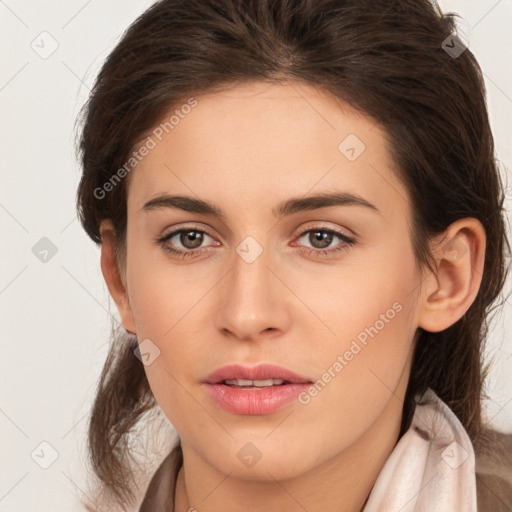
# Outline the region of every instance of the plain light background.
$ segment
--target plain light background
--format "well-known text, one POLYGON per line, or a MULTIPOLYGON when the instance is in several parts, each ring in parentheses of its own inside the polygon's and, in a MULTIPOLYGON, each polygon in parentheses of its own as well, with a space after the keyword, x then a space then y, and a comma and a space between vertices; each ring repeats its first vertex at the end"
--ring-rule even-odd
MULTIPOLYGON (((2 247, 0 269, 0 296, 1 354, 0 365, 0 512, 56 512, 78 510, 76 496, 84 491, 85 430, 93 392, 106 355, 110 332, 110 314, 118 316, 99 270, 99 250, 82 230, 75 213, 75 197, 80 171, 74 152, 74 123, 79 110, 86 99, 100 66, 129 24, 153 2, 137 0, 74 0, 66 2, 24 2, 16 0, 0 1, 1 46, 0 93, 0 139, 2 171, 0 177, 0 219, 2 247), (40 260, 42 250, 47 250, 46 261, 40 260)), ((498 156, 503 168, 511 168, 512 69, 511 54, 512 0, 442 0, 441 8, 461 14, 460 28, 483 70, 488 93, 488 103, 498 156)), ((512 432, 512 298, 494 322, 487 354, 495 359, 488 385, 491 398, 486 408, 490 423, 500 430, 512 432)), ((508 195, 508 207, 512 206, 512 187, 508 195)))

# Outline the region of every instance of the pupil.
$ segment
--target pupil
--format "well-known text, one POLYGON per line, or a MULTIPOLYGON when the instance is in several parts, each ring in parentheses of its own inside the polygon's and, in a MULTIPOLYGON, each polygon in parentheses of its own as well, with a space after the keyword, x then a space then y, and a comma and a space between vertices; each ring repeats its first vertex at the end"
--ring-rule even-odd
POLYGON ((313 239, 309 241, 311 241, 313 246, 316 247, 314 243, 321 242, 320 247, 317 248, 324 248, 329 246, 332 240, 333 235, 324 231, 316 231, 311 233, 312 236, 313 234, 313 239))
POLYGON ((182 234, 181 239, 181 243, 186 247, 192 249, 196 248, 200 246, 202 242, 202 234, 196 231, 188 231, 183 233, 182 234))

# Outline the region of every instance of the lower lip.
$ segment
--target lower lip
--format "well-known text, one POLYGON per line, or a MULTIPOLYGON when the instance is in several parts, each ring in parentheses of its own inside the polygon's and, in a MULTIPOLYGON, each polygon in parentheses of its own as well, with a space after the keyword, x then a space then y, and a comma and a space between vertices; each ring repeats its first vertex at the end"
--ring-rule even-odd
POLYGON ((258 389, 249 389, 235 388, 222 384, 213 384, 205 383, 206 389, 216 402, 223 408, 228 411, 236 414, 259 415, 272 413, 292 401, 302 392, 306 391, 311 385, 311 383, 298 384, 298 383, 275 386, 258 389))

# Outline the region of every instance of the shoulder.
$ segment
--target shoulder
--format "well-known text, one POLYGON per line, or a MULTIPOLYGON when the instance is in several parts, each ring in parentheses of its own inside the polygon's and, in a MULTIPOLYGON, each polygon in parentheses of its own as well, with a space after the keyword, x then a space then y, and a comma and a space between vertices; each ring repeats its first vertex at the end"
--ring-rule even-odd
POLYGON ((459 435, 454 438, 468 453, 473 460, 473 466, 478 512, 512 512, 512 434, 503 433, 485 427, 475 439, 471 439, 458 419, 448 406, 438 398, 432 390, 428 390, 419 402, 415 414, 422 413, 423 424, 433 414, 433 425, 435 425, 436 437, 444 439, 449 431, 458 431, 459 435), (427 407, 421 407, 422 403, 427 407))
POLYGON ((476 459, 475 469, 479 512, 512 512, 512 434, 503 433, 490 429, 485 429, 474 444, 476 459))
POLYGON ((138 512, 155 512, 163 510, 171 512, 174 510, 174 493, 177 475, 183 461, 181 446, 178 444, 165 458, 160 465, 151 479, 148 486, 140 507, 138 512))

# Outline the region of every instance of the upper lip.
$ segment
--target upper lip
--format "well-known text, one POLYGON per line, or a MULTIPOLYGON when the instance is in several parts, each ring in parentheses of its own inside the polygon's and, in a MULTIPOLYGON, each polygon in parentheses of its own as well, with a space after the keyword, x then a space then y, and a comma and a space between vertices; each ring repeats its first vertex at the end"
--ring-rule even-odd
POLYGON ((225 380, 235 379, 256 380, 280 379, 290 383, 308 383, 313 381, 285 368, 276 365, 268 364, 263 364, 252 367, 247 367, 236 364, 224 366, 211 373, 203 382, 212 384, 219 383, 225 380))

